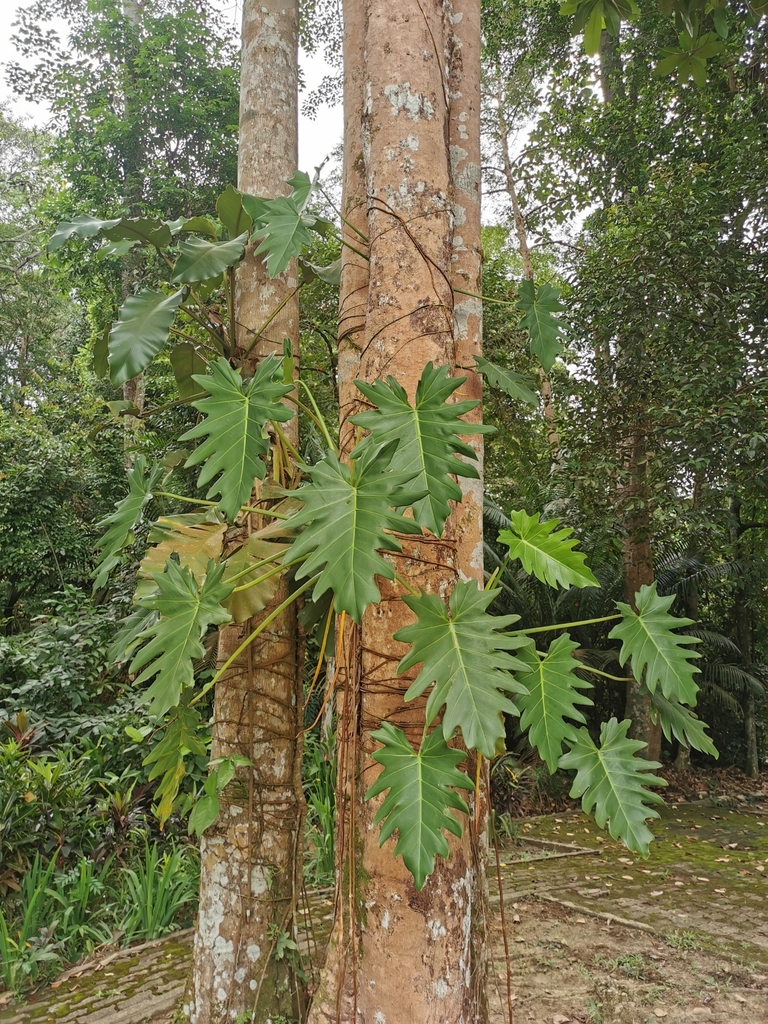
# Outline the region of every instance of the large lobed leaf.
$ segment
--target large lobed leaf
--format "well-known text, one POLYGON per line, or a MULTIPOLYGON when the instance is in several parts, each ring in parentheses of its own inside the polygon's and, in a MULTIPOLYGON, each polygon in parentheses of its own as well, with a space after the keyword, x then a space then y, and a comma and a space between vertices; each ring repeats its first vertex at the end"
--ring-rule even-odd
POLYGON ((253 235, 261 238, 261 242, 255 250, 255 254, 266 253, 265 261, 268 273, 271 278, 279 276, 287 267, 291 259, 298 257, 302 251, 312 240, 308 229, 313 226, 315 218, 305 215, 293 197, 280 197, 273 200, 260 200, 263 212, 254 225, 253 235))
POLYGON ((457 457, 461 455, 476 460, 476 452, 458 436, 486 432, 493 428, 464 422, 460 417, 480 404, 469 400, 449 404, 447 400, 466 381, 466 377, 450 378, 448 366, 436 367, 429 361, 417 386, 414 406, 410 405, 406 392, 393 377, 372 384, 356 381, 356 386, 377 409, 352 416, 351 422, 372 432, 356 450, 359 455, 369 449, 397 440, 398 446, 391 464, 394 472, 413 472, 415 485, 423 488, 426 496, 413 504, 413 516, 419 524, 439 537, 450 511, 449 500, 461 502, 463 494, 451 475, 478 478, 478 469, 457 457))
POLYGON ((311 481, 295 493, 305 506, 287 522, 292 527, 305 526, 286 555, 285 562, 301 558, 307 559, 296 577, 300 579, 321 572, 312 597, 316 602, 326 591, 333 590, 336 613, 346 612, 359 624, 366 607, 380 598, 375 575, 394 580, 394 568, 377 551, 401 551, 401 545, 391 531, 413 534, 422 532, 418 524, 394 511, 394 507, 407 506, 422 496, 423 491, 406 489, 413 474, 390 472, 389 468, 395 449, 394 442, 377 451, 370 450, 349 467, 340 463, 336 455, 330 451, 322 462, 306 468, 311 481))
POLYGON ((205 651, 201 641, 209 626, 223 624, 231 619, 223 605, 233 588, 222 581, 224 566, 209 561, 204 582, 200 586, 190 570, 169 558, 162 573, 152 574, 159 592, 139 599, 138 603, 145 608, 159 613, 159 618, 145 629, 139 638, 143 643, 134 656, 128 671, 139 674, 135 681, 137 685, 154 678, 145 698, 151 701, 149 713, 161 716, 178 703, 182 690, 194 684, 193 662, 204 656, 205 651))
POLYGON ((531 352, 537 357, 546 371, 550 370, 561 349, 560 336, 562 329, 562 323, 554 314, 566 308, 559 302, 559 291, 546 282, 537 289, 532 280, 524 280, 521 284, 517 306, 524 314, 518 326, 528 332, 531 352))
POLYGON ((671 741, 673 737, 685 745, 703 752, 718 759, 719 754, 711 739, 704 731, 708 726, 702 721, 686 706, 675 700, 668 700, 659 690, 655 690, 650 696, 653 718, 661 723, 661 728, 667 740, 671 741))
POLYGON ((586 728, 580 728, 570 742, 571 750, 559 757, 559 768, 577 771, 570 793, 571 798, 582 798, 582 805, 586 813, 593 811, 599 827, 607 827, 613 839, 621 839, 631 851, 647 856, 649 843, 654 837, 644 822, 651 817, 658 817, 658 812, 648 805, 663 803, 661 796, 644 787, 653 786, 666 786, 666 780, 652 774, 652 770, 661 767, 660 763, 635 756, 645 745, 642 741, 632 740, 627 737, 630 720, 619 723, 614 717, 601 725, 600 747, 595 744, 586 728))
POLYGON ((510 516, 512 528, 500 531, 498 542, 508 545, 511 559, 519 558, 526 572, 553 587, 599 587, 599 583, 585 563, 585 554, 572 550, 578 542, 577 538, 572 537, 570 528, 556 529, 561 520, 557 519, 540 522, 538 515, 530 516, 524 511, 511 511, 510 516))
POLYGON ((538 751, 552 773, 556 770, 558 760, 562 753, 564 740, 575 740, 577 731, 572 722, 586 723, 585 717, 576 705, 591 706, 593 701, 578 691, 592 686, 574 674, 578 664, 571 654, 578 646, 566 632, 554 641, 545 657, 540 658, 532 646, 522 650, 518 656, 528 665, 528 672, 517 674, 517 681, 528 689, 528 694, 520 696, 517 702, 521 712, 520 728, 528 731, 528 740, 538 751))
POLYGON ((433 872, 436 855, 448 856, 449 848, 442 829, 460 837, 463 827, 450 808, 467 813, 467 805, 455 788, 473 790, 473 784, 456 766, 466 757, 465 753, 448 747, 439 728, 425 736, 417 753, 404 733, 386 721, 371 736, 383 745, 371 757, 384 767, 376 781, 365 794, 366 801, 389 790, 374 818, 375 825, 383 821, 378 844, 382 845, 396 828, 399 833, 394 855, 402 855, 405 864, 413 876, 416 890, 421 890, 428 876, 433 872))
POLYGON ((132 542, 134 531, 141 520, 143 510, 152 498, 152 491, 162 476, 162 468, 155 463, 148 472, 145 456, 141 455, 135 459, 134 464, 128 471, 129 494, 118 503, 115 511, 96 524, 100 528, 106 527, 106 531, 96 543, 96 547, 101 550, 101 556, 95 570, 94 591, 105 586, 110 573, 120 562, 120 552, 132 542))
POLYGON ((171 295, 146 289, 126 299, 112 328, 109 338, 108 355, 110 378, 113 384, 120 385, 136 376, 147 368, 166 343, 179 306, 185 293, 181 290, 171 295))
POLYGON ((185 757, 190 755, 200 757, 206 756, 206 747, 197 734, 202 719, 194 709, 180 706, 164 728, 162 737, 143 761, 144 765, 151 768, 148 775, 150 781, 162 776, 155 794, 158 805, 157 812, 161 826, 170 816, 179 788, 180 783, 186 772, 185 757))
POLYGON ((477 367, 477 372, 484 376, 489 385, 502 391, 515 400, 537 407, 539 403, 539 399, 536 393, 529 388, 524 377, 514 371, 500 367, 480 356, 474 356, 477 367))
POLYGON ((196 578, 203 578, 210 561, 219 562, 221 558, 223 542, 226 526, 221 516, 214 512, 180 514, 176 516, 158 518, 153 525, 148 537, 148 547, 141 562, 138 574, 140 578, 151 579, 158 572, 162 573, 169 558, 175 556, 179 563, 190 570, 196 578))
POLYGON ((526 693, 525 687, 509 673, 516 670, 525 672, 526 664, 506 652, 529 644, 528 638, 501 634, 497 631, 519 619, 516 615, 490 616, 486 609, 500 591, 481 591, 474 581, 457 581, 447 608, 439 597, 422 592, 419 596, 406 596, 402 599, 417 616, 417 622, 401 629, 394 635, 394 639, 412 645, 411 652, 402 659, 398 668, 399 674, 421 662, 423 667, 405 695, 407 701, 419 696, 434 682, 426 707, 427 724, 431 723, 444 705, 442 729, 447 741, 460 726, 465 744, 491 758, 503 747, 505 732, 503 715, 520 713, 505 692, 526 693))
POLYGON ((635 597, 637 613, 626 603, 616 602, 623 619, 609 632, 609 638, 622 640, 618 661, 623 666, 630 660, 635 678, 643 681, 651 694, 659 687, 665 697, 695 707, 698 689, 693 675, 699 671, 690 661, 699 657, 698 652, 689 649, 685 646, 701 642, 696 637, 672 633, 673 629, 693 624, 693 620, 669 615, 668 610, 674 601, 674 595, 666 597, 658 596, 655 581, 651 586, 643 585, 635 597))
POLYGON ((263 458, 270 446, 263 429, 268 421, 288 421, 294 413, 279 400, 292 390, 292 386, 282 384, 280 360, 272 355, 260 362, 253 377, 245 382, 223 357, 212 364, 212 375, 192 377, 210 396, 191 404, 205 415, 205 419, 183 435, 180 440, 206 438, 185 462, 186 467, 204 463, 198 478, 198 487, 213 481, 207 495, 208 499, 220 494, 218 506, 232 522, 241 506, 250 496, 255 478, 263 479, 266 473, 263 458))

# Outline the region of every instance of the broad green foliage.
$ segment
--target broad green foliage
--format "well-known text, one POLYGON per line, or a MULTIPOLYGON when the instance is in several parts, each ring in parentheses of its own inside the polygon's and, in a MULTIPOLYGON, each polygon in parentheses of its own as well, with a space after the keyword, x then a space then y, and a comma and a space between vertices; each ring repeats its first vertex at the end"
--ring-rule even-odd
POLYGON ((194 376, 205 374, 207 364, 194 345, 188 342, 184 342, 175 346, 170 354, 170 360, 180 397, 187 400, 202 398, 205 392, 194 380, 194 376))
POLYGON ((369 450, 349 467, 341 463, 335 453, 329 452, 323 461, 306 469, 311 482, 302 486, 296 494, 305 507, 289 521, 293 527, 305 527, 286 555, 285 563, 306 558, 296 577, 300 579, 321 573, 312 595, 315 602, 328 590, 333 590, 335 611, 346 611, 355 622, 360 622, 365 608, 381 598, 374 576, 394 579, 394 568, 377 551, 400 551, 402 547, 392 532, 413 534, 422 532, 418 524, 394 511, 398 507, 410 506, 423 496, 423 490, 410 487, 412 473, 394 473, 389 469, 395 453, 396 443, 392 442, 378 450, 369 450))
POLYGON ((562 323, 554 314, 566 309, 559 301, 559 290, 546 282, 537 288, 532 280, 523 280, 520 286, 520 295, 517 306, 524 314, 519 323, 519 327, 526 330, 529 334, 531 353, 537 357, 546 371, 551 369, 561 349, 560 337, 562 330, 562 323))
POLYGON ((509 555, 511 559, 519 558, 526 572, 553 587, 595 587, 599 585, 591 570, 585 565, 585 554, 573 550, 579 540, 571 536, 572 530, 567 527, 557 530, 560 520, 556 519, 540 522, 540 516, 530 516, 524 511, 511 511, 512 530, 501 530, 498 540, 509 547, 509 555))
POLYGON ((400 661, 398 674, 421 662, 421 671, 404 696, 407 701, 419 696, 434 682, 426 704, 426 722, 430 725, 443 707, 442 731, 446 740, 450 740, 459 727, 465 744, 491 758, 503 748, 505 732, 503 714, 517 715, 519 711, 504 693, 526 694, 525 688, 510 672, 525 671, 526 664, 506 652, 518 650, 530 642, 527 638, 508 635, 498 632, 517 620, 518 616, 490 616, 486 610, 499 591, 481 591, 475 582, 458 580, 454 588, 447 609, 441 597, 422 592, 418 597, 407 595, 402 599, 417 616, 417 623, 398 630, 393 639, 412 645, 411 652, 400 661))
POLYGON ((524 377, 514 371, 500 367, 482 357, 474 356, 477 367, 477 372, 483 375, 490 386, 500 389, 510 397, 532 406, 538 407, 539 399, 535 392, 529 388, 524 377))
POLYGON ((281 382, 282 370, 279 358, 271 356, 260 362, 253 377, 245 382, 223 357, 212 364, 212 375, 192 378, 211 396, 191 404, 206 416, 204 420, 183 435, 181 440, 207 438, 187 459, 186 467, 204 464, 198 478, 198 487, 213 481, 208 493, 208 499, 220 494, 218 506, 232 522, 241 505, 247 501, 252 491, 254 478, 263 479, 265 475, 264 457, 270 447, 264 429, 268 421, 286 422, 294 413, 279 400, 293 389, 281 382))
POLYGON ((629 19, 639 16, 639 10, 634 0, 567 0, 561 6, 560 11, 562 15, 576 14, 572 30, 576 33, 584 31, 584 48, 588 54, 593 55, 599 52, 601 31, 605 28, 614 37, 618 36, 622 18, 629 19))
POLYGON ((680 49, 676 51, 667 49, 666 56, 656 65, 655 73, 663 77, 675 71, 680 82, 692 80, 698 88, 705 88, 707 81, 707 60, 724 49, 724 44, 713 31, 699 36, 693 36, 687 31, 682 31, 678 37, 680 49))
POLYGON ((106 531, 96 544, 101 551, 101 557, 95 571, 94 591, 105 586, 110 573, 120 562, 120 552, 133 541, 133 532, 141 519, 144 508, 152 500, 152 492, 162 476, 162 468, 155 463, 148 472, 145 456, 138 456, 128 472, 129 494, 117 504, 116 510, 97 524, 101 528, 107 527, 106 531))
POLYGON ((181 706, 176 708, 172 717, 165 726, 162 738, 145 758, 144 765, 151 766, 148 779, 153 780, 162 777, 155 796, 159 800, 158 809, 158 816, 161 824, 169 818, 179 789, 180 783, 185 774, 185 756, 205 756, 206 750, 205 745, 199 737, 200 716, 193 708, 181 706))
POLYGON ((256 223, 253 234, 262 238, 254 254, 266 253, 266 265, 270 277, 276 277, 286 269, 291 259, 296 258, 312 240, 308 229, 315 223, 313 218, 302 213, 293 198, 280 197, 269 202, 263 215, 256 223))
POLYGON ((70 221, 64 221, 60 223, 48 243, 48 251, 53 252, 57 250, 72 237, 80 237, 86 239, 94 237, 100 232, 118 225, 121 219, 104 220, 85 215, 81 215, 70 221))
POLYGON ((565 632, 552 643, 546 655, 542 657, 530 646, 521 651, 519 657, 527 663, 528 671, 517 675, 518 682, 529 692, 520 696, 517 703, 521 711, 520 728, 528 731, 529 741, 534 745, 552 773, 556 770, 558 760, 563 751, 563 743, 574 741, 578 735, 573 722, 586 723, 586 719, 577 705, 591 706, 593 702, 578 690, 591 688, 591 684, 574 675, 579 663, 571 656, 578 645, 565 632))
POLYGON ((658 685, 664 697, 681 701, 695 707, 698 688, 693 675, 699 671, 690 661, 700 655, 686 646, 701 642, 695 637, 673 633, 673 629, 692 624, 692 620, 674 617, 668 614, 675 596, 659 597, 655 583, 651 586, 642 586, 636 597, 637 613, 627 604, 617 602, 617 606, 624 619, 609 632, 609 638, 622 640, 619 662, 622 666, 631 659, 633 673, 638 680, 642 680, 650 693, 654 693, 658 685))
POLYGON ((371 385, 356 380, 356 386, 377 409, 353 416, 350 422, 371 431, 370 436, 355 449, 358 457, 371 448, 397 441, 397 448, 391 462, 392 472, 413 473, 413 485, 424 490, 425 496, 413 504, 414 517, 419 524, 439 537, 450 512, 449 501, 461 501, 462 491, 450 475, 478 478, 477 468, 455 456, 477 459, 472 447, 458 438, 460 434, 486 433, 492 428, 464 422, 460 417, 477 407, 477 401, 462 401, 449 404, 448 399, 466 381, 466 377, 450 378, 448 366, 435 368, 431 362, 426 366, 417 387, 414 406, 410 405, 406 392, 392 377, 371 385))
POLYGON ((645 787, 666 785, 666 781, 651 773, 655 769, 661 767, 660 763, 635 756, 645 745, 642 741, 632 740, 627 737, 630 720, 619 722, 614 718, 601 726, 600 745, 596 745, 585 728, 580 728, 571 744, 571 750, 559 757, 559 767, 577 771, 570 793, 573 798, 582 798, 582 805, 586 813, 594 812, 595 818, 600 827, 606 828, 614 839, 621 838, 630 850, 647 856, 649 843, 654 837, 644 822, 649 817, 658 817, 658 812, 651 806, 663 802, 660 796, 645 787))
POLYGON ((179 256, 176 262, 172 279, 175 284, 191 284, 210 280, 216 278, 226 270, 236 265, 243 257, 248 236, 247 232, 229 241, 216 242, 194 237, 179 242, 179 256))
POLYGON ((381 846, 397 828, 398 838, 394 853, 401 856, 413 876, 416 890, 421 890, 428 876, 434 872, 435 855, 447 856, 449 851, 442 829, 461 836, 462 826, 450 809, 467 812, 466 803, 457 792, 456 788, 473 789, 471 781, 456 767, 467 755, 448 747, 439 728, 425 737, 418 752, 414 751, 405 733, 385 721, 371 736, 383 745, 371 757, 384 767, 378 778, 365 794, 366 800, 389 790, 374 819, 375 823, 383 822, 379 838, 381 846))
POLYGON ((150 714, 162 715, 179 703, 182 691, 194 683, 193 661, 202 657, 205 653, 201 640, 209 626, 229 621, 230 615, 222 606, 233 587, 222 582, 223 566, 209 562, 204 580, 200 586, 192 573, 169 558, 164 572, 153 574, 159 593, 138 600, 142 607, 159 613, 159 619, 140 633, 137 643, 143 643, 131 662, 130 671, 137 674, 136 685, 154 679, 144 698, 150 702, 150 714))
POLYGON ((179 306, 184 298, 184 291, 180 290, 170 295, 145 289, 137 295, 129 297, 121 307, 120 314, 110 333, 108 359, 112 384, 121 385, 145 370, 165 345, 179 306))
POLYGON ((169 517, 159 517, 153 525, 148 537, 149 546, 139 568, 139 576, 150 580, 156 572, 162 573, 169 558, 175 555, 180 564, 190 570, 196 578, 203 578, 210 561, 219 562, 226 525, 217 513, 204 512, 200 513, 190 513, 169 517))
POLYGON ((650 695, 653 717, 660 722, 662 730, 668 741, 674 737, 683 744, 717 758, 719 754, 712 741, 705 731, 707 724, 700 720, 688 707, 676 700, 666 698, 658 689, 650 695))
MULTIPOLYGON (((230 184, 218 198, 216 204, 216 211, 231 240, 235 240, 245 233, 246 239, 253 225, 253 220, 243 205, 242 194, 230 184)), ((185 230, 196 230, 187 224, 185 230)))
POLYGON ((272 599, 280 582, 280 575, 275 574, 267 579, 263 578, 279 566, 286 549, 284 544, 270 542, 257 533, 248 537, 243 546, 228 557, 225 565, 224 582, 235 582, 235 588, 224 603, 234 622, 242 622, 258 614, 265 609, 272 599), (255 566, 248 574, 246 570, 251 566, 255 566))

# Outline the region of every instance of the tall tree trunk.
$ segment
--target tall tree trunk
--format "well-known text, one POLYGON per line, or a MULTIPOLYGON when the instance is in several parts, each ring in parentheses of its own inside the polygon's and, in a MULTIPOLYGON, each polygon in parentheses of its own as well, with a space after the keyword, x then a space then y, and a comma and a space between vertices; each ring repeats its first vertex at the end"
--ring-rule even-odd
MULTIPOLYGON (((739 580, 733 598, 733 613, 736 641, 741 651, 744 668, 751 673, 753 666, 753 630, 752 617, 746 589, 739 580)), ((757 742, 757 726, 755 696, 751 690, 745 689, 741 699, 744 722, 745 757, 745 774, 751 778, 759 777, 759 764, 757 742)), ((731 528, 731 538, 736 559, 743 557, 743 526, 741 522, 741 501, 735 497, 730 504, 730 510, 734 521, 731 528)))
MULTIPOLYGON (((412 397, 426 362, 466 368, 479 350, 481 305, 464 295, 454 306, 453 281, 463 291, 479 291, 479 5, 473 0, 448 4, 433 0, 348 0, 345 6, 345 56, 364 68, 362 79, 347 64, 345 110, 347 121, 344 210, 358 211, 364 188, 368 207, 365 233, 370 241, 369 273, 346 254, 342 296, 342 338, 339 359, 343 441, 348 449, 353 437, 343 421, 355 407, 349 374, 370 381, 392 374, 412 397)), ((374 817, 379 801, 364 803, 362 796, 377 774, 370 731, 384 720, 402 727, 418 745, 423 725, 423 705, 402 701, 410 681, 395 672, 405 647, 392 641, 393 632, 413 619, 400 597, 400 585, 381 580, 382 602, 364 615, 361 627, 346 627, 337 649, 341 681, 339 741, 339 891, 329 958, 310 1016, 313 1022, 473 1022, 485 1019, 482 963, 476 955, 474 914, 482 897, 482 840, 466 820, 463 838, 451 838, 451 853, 418 894, 401 860, 393 858, 394 839, 379 847, 374 817)), ((458 575, 482 579, 481 491, 475 482, 449 519, 443 539, 403 537, 403 554, 394 558, 399 575, 434 593, 447 593, 458 575)), ((479 383, 471 370, 461 396, 479 394, 479 383)))
MULTIPOLYGON (((223 1024, 243 1012, 256 1024, 281 1016, 298 1017, 300 997, 290 960, 273 956, 279 933, 293 934, 293 920, 301 879, 303 816, 301 777, 301 664, 295 605, 288 607, 233 664, 215 688, 212 757, 246 755, 253 767, 241 769, 222 795, 220 817, 204 834, 201 844, 201 888, 193 971, 185 1007, 192 1024, 223 1024)), ((297 160, 298 13, 296 0, 246 0, 243 15, 238 188, 243 192, 271 198, 290 190, 285 181, 295 173, 297 160)), ((263 264, 251 247, 235 278, 236 358, 248 377, 260 359, 272 352, 282 353, 284 338, 290 339, 298 363, 298 299, 289 299, 264 333, 260 329, 279 304, 296 288, 297 272, 294 262, 279 279, 269 281, 263 264)), ((222 665, 258 624, 259 618, 221 628, 217 662, 222 665)), ((289 595, 284 580, 260 618, 267 615, 289 595)), ((230 530, 230 541, 237 542, 255 525, 247 520, 230 530)), ((297 418, 284 427, 290 441, 298 443, 297 418)))
MULTIPOLYGON (((626 446, 626 468, 629 478, 622 497, 623 512, 622 517, 624 529, 622 544, 625 600, 635 609, 635 595, 643 585, 652 586, 654 579, 653 557, 651 544, 652 530, 647 490, 647 443, 641 419, 637 414, 626 446)), ((627 684, 625 716, 633 721, 628 735, 647 743, 641 754, 647 759, 658 760, 661 749, 661 726, 652 721, 650 697, 641 692, 640 681, 634 679, 627 684)))

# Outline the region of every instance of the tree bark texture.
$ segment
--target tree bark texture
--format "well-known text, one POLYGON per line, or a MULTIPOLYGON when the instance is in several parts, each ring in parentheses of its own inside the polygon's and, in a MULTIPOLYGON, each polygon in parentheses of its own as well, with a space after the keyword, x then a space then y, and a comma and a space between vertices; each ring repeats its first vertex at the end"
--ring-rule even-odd
MULTIPOLYGON (((626 446, 628 479, 622 498, 622 518, 624 529, 622 540, 625 600, 636 610, 635 595, 643 585, 652 586, 654 579, 652 544, 652 529, 646 483, 647 472, 646 442, 641 420, 635 422, 626 446)), ((640 691, 640 681, 633 679, 627 686, 625 716, 633 721, 628 735, 647 743, 641 755, 650 760, 659 760, 661 748, 661 726, 652 720, 650 697, 640 691)))
MULTIPOLYGON (((351 379, 371 381, 392 375, 412 397, 426 362, 450 366, 467 380, 456 397, 481 397, 481 383, 471 369, 481 341, 481 301, 452 290, 480 292, 479 5, 475 0, 447 3, 436 0, 348 0, 345 6, 345 154, 343 211, 350 222, 344 232, 360 250, 356 228, 369 239, 368 264, 346 249, 343 258, 339 363, 342 440, 347 455, 355 435, 345 422, 361 405, 351 379)), ((366 803, 362 798, 380 769, 370 758, 377 746, 369 734, 384 720, 404 729, 417 747, 422 734, 424 703, 402 701, 411 679, 397 675, 397 664, 407 649, 391 636, 413 619, 398 584, 378 579, 383 600, 365 613, 360 627, 347 623, 337 631, 339 790, 338 889, 329 957, 310 1015, 311 1022, 462 1024, 484 1020, 482 941, 476 942, 483 919, 483 836, 465 818, 463 838, 448 837, 452 852, 418 893, 390 838, 380 849, 373 818, 382 798, 366 803)), ((479 481, 463 482, 463 501, 453 509, 443 536, 402 537, 403 553, 392 557, 398 573, 413 585, 447 598, 458 577, 482 580, 482 491, 479 481)), ((476 435, 469 438, 482 456, 476 435)), ((477 817, 485 823, 484 804, 477 817)))
MULTIPOLYGON (((184 1009, 193 1024, 224 1024, 244 1012, 256 1024, 281 1016, 298 1017, 301 999, 290 961, 273 956, 278 933, 293 933, 293 919, 301 880, 303 813, 301 778, 301 662, 295 606, 291 605, 239 656, 215 687, 212 758, 244 754, 253 766, 240 769, 221 795, 221 813, 201 841, 201 891, 192 976, 184 1009)), ((269 198, 291 191, 285 182, 297 171, 298 13, 296 0, 245 0, 243 17, 238 188, 243 192, 269 198)), ((251 246, 235 277, 235 359, 247 377, 265 355, 282 353, 284 339, 290 339, 298 365, 298 325, 297 270, 293 262, 281 277, 270 282, 263 263, 251 246), (262 329, 281 302, 281 312, 262 329)), ((220 628, 217 664, 222 665, 264 617, 288 596, 288 584, 281 581, 270 604, 258 618, 220 628)), ((235 548, 258 522, 248 516, 230 529, 226 541, 235 548)), ((294 445, 299 438, 296 417, 283 428, 294 445)))

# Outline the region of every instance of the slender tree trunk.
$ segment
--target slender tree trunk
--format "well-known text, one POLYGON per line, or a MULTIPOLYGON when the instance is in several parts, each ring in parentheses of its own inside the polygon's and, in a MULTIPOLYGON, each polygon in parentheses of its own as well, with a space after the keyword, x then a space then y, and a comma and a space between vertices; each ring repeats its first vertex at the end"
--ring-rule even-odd
MULTIPOLYGON (((643 585, 652 586, 654 579, 653 557, 651 544, 652 532, 646 482, 647 476, 646 438, 641 420, 637 417, 627 443, 627 459, 628 481, 623 494, 623 522, 622 555, 624 567, 625 600, 635 608, 635 595, 643 585)), ((641 692, 640 681, 634 680, 627 684, 625 715, 633 721, 628 735, 646 742, 646 749, 640 752, 648 759, 658 760, 661 748, 661 725, 652 721, 650 698, 641 692)))
MULTIPOLYGON (((294 916, 301 879, 303 816, 301 777, 301 661, 295 605, 291 605, 234 663, 215 688, 212 757, 246 755, 253 767, 241 769, 222 795, 220 816, 201 839, 201 890, 193 969, 185 1010, 193 1024, 222 1024, 245 1012, 254 1024, 299 1015, 301 999, 291 961, 273 956, 279 933, 294 934, 294 916)), ((284 183, 295 172, 297 159, 298 13, 296 0, 246 0, 243 16, 238 188, 242 191, 270 198, 290 190, 284 183)), ((297 288, 297 270, 293 263, 279 279, 269 281, 263 263, 251 247, 235 278, 236 358, 248 377, 260 359, 272 352, 282 353, 284 339, 290 339, 298 362, 298 299, 290 298, 266 331, 260 329, 275 308, 297 288)), ((222 665, 258 624, 259 618, 220 629, 217 661, 222 665)), ((249 516, 230 531, 229 543, 239 543, 255 524, 249 516)), ((265 616, 288 596, 288 583, 281 582, 265 616)), ((299 441, 296 417, 284 427, 290 441, 299 441)))
MULTIPOLYGON (((359 216, 361 195, 367 197, 368 272, 347 253, 342 282, 342 339, 339 358, 343 442, 348 449, 353 439, 343 422, 356 405, 348 374, 370 381, 392 374, 412 397, 425 363, 466 367, 479 350, 481 305, 464 295, 454 306, 453 281, 464 291, 479 290, 479 5, 473 0, 448 5, 437 0, 348 0, 345 9, 345 57, 365 69, 361 79, 347 64, 345 111, 347 120, 344 211, 359 216)), ((400 725, 418 745, 423 725, 423 704, 402 702, 409 682, 395 672, 405 647, 392 641, 393 632, 413 619, 400 597, 400 585, 381 580, 382 602, 366 613, 361 626, 344 627, 337 650, 341 681, 339 739, 339 886, 329 958, 309 1019, 315 1022, 482 1022, 485 1016, 482 961, 476 956, 475 912, 482 909, 482 837, 475 836, 471 821, 419 894, 389 839, 381 849, 373 819, 379 801, 366 803, 361 798, 380 768, 370 759, 376 745, 368 733, 384 720, 400 725)), ((444 537, 403 538, 403 554, 394 558, 399 575, 434 593, 447 593, 458 575, 482 579, 481 490, 474 484, 447 523, 444 537)), ((479 394, 479 383, 472 373, 460 396, 479 394)))
MULTIPOLYGON (((736 641, 741 651, 744 668, 751 673, 753 666, 753 632, 752 617, 746 590, 742 585, 737 585, 733 600, 733 613, 736 641)), ((745 757, 745 774, 751 778, 759 777, 759 764, 757 742, 757 725, 755 697, 751 690, 745 689, 741 699, 744 722, 745 757)), ((741 503, 739 499, 732 499, 730 509, 735 521, 731 530, 731 537, 736 557, 743 557, 742 544, 741 503)))

